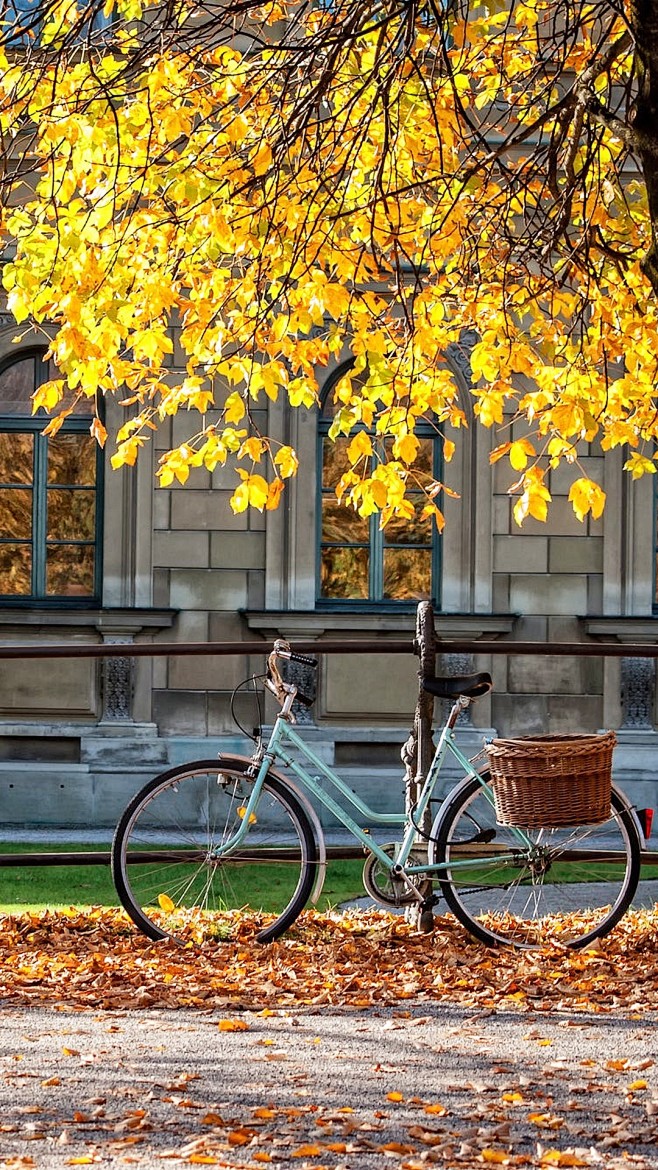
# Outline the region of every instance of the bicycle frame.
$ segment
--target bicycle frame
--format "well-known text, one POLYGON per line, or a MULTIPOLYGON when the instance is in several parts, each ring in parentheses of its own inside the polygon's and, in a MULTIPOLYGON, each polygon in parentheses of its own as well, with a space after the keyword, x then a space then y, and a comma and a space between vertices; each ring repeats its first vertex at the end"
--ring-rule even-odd
MULTIPOLYGON (((417 840, 417 827, 407 813, 379 813, 359 797, 330 766, 320 759, 293 728, 285 712, 278 715, 267 744, 254 760, 255 778, 238 831, 217 850, 217 856, 229 854, 242 844, 254 820, 262 787, 271 767, 278 761, 288 767, 301 783, 302 787, 333 815, 367 851, 375 855, 382 864, 402 879, 442 872, 446 864, 408 864, 417 840), (374 841, 369 831, 361 827, 350 812, 337 801, 332 792, 343 798, 347 805, 375 825, 404 827, 403 839, 393 858, 374 841), (292 749, 319 774, 311 775, 305 766, 288 749, 292 749), (325 791, 321 786, 322 777, 329 782, 331 791, 325 791)), ((469 702, 458 699, 440 735, 432 762, 414 810, 415 820, 421 823, 437 784, 445 757, 451 754, 463 771, 465 780, 480 778, 480 774, 463 754, 455 741, 454 728, 458 715, 469 702)), ((451 868, 466 868, 479 866, 485 853, 481 851, 474 858, 450 861, 451 868)), ((522 848, 532 844, 522 829, 512 830, 522 848)), ((417 900, 422 901, 422 896, 412 882, 407 882, 417 900)), ((493 804, 493 798, 483 781, 483 790, 493 804)), ((496 851, 499 861, 507 856, 496 851)), ((513 860, 514 854, 509 852, 509 860, 513 860)))

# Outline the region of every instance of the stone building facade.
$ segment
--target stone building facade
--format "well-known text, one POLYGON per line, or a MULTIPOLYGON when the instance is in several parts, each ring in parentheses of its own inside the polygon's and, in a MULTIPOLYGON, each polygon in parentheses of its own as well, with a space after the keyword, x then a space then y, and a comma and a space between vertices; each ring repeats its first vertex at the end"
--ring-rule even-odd
MULTIPOLYGON (((375 596, 322 596, 323 556, 336 553, 335 525, 323 546, 320 529, 322 414, 271 403, 264 430, 297 448, 302 467, 278 512, 234 514, 228 503, 235 478, 229 470, 193 471, 186 486, 156 487, 154 471, 159 452, 185 439, 193 424, 185 413, 168 421, 132 467, 113 472, 105 455, 82 482, 57 485, 57 474, 38 454, 40 422, 11 397, 15 386, 40 376, 34 340, 14 344, 15 325, 0 317, 0 438, 2 442, 0 561, 0 643, 55 642, 126 645, 121 657, 4 661, 0 681, 0 813, 3 823, 110 827, 130 794, 148 777, 171 763, 211 756, 218 750, 244 750, 247 742, 233 721, 234 711, 248 730, 259 718, 253 691, 232 692, 241 681, 262 671, 263 655, 130 657, 133 643, 269 641, 276 635, 296 639, 388 640, 413 637, 418 595, 386 597, 386 565, 375 596), (36 457, 29 499, 11 451, 29 426, 36 457), (62 530, 53 534, 48 517, 37 518, 40 490, 43 507, 59 500, 62 530), (31 557, 32 575, 15 580, 8 567, 31 557)), ((485 735, 618 729, 615 769, 620 780, 641 806, 657 803, 652 764, 656 744, 653 659, 515 655, 514 642, 655 642, 658 638, 654 609, 655 517, 651 477, 633 483, 622 471, 623 454, 584 450, 578 470, 603 484, 609 501, 602 520, 578 522, 567 499, 572 474, 567 466, 549 473, 553 503, 547 525, 530 520, 519 530, 514 523, 507 470, 488 461, 497 436, 475 424, 461 439, 445 478, 461 499, 445 499, 446 532, 413 554, 429 566, 438 637, 447 643, 436 667, 445 673, 490 668, 495 691, 473 708, 472 721, 460 734, 476 753, 485 735), (509 654, 456 656, 448 644, 454 639, 500 640, 509 654)), ((408 733, 417 692, 416 659, 383 654, 321 655, 317 698, 307 730, 319 750, 374 801, 399 802, 403 790, 399 750, 408 733)), ((448 358, 469 402, 469 337, 448 358)), ((120 407, 108 402, 106 422, 111 433, 120 407)))

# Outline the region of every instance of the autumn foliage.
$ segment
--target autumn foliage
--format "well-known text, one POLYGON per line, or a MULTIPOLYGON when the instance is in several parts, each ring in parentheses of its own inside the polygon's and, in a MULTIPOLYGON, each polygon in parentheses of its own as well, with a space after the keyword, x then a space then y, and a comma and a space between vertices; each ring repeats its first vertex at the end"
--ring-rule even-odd
POLYGON ((211 1008, 228 1012, 325 1005, 361 1008, 424 1001, 458 1003, 474 1008, 601 1013, 653 1009, 658 1006, 658 920, 652 911, 629 911, 611 934, 585 951, 551 948, 541 951, 492 950, 476 942, 449 916, 439 917, 431 935, 415 932, 403 919, 381 911, 349 911, 323 915, 308 910, 280 940, 264 946, 254 941, 260 923, 243 915, 235 938, 228 942, 152 943, 135 929, 122 911, 96 908, 83 914, 72 908, 69 913, 9 916, 0 923, 0 995, 6 1004, 56 1003, 94 1008, 211 1008))
MULTIPOLYGON (((650 130, 640 124, 652 80, 642 60, 641 16, 615 5, 524 0, 472 9, 464 2, 296 4, 150 5, 149 0, 106 0, 100 29, 100 7, 58 0, 22 32, 9 6, 0 58, 0 122, 4 161, 4 236, 16 251, 3 276, 9 306, 22 330, 45 336, 61 376, 39 388, 34 408, 70 412, 79 396, 116 395, 131 410, 115 436, 114 466, 133 463, 155 427, 176 412, 190 412, 189 438, 161 459, 160 483, 186 480, 192 467, 235 466, 234 510, 276 508, 285 480, 297 472, 297 453, 267 436, 253 411, 270 400, 311 409, 329 365, 350 355, 354 364, 337 387, 332 438, 364 427, 352 441, 337 495, 363 515, 409 517, 414 510, 406 489, 422 487, 421 511, 442 526, 441 485, 416 467, 418 421, 430 420, 443 438, 446 465, 470 416, 501 431, 491 458, 509 462, 518 519, 545 518, 550 500, 546 471, 564 461, 574 465, 570 499, 578 518, 601 515, 605 493, 577 467, 584 445, 599 439, 604 450, 627 447, 626 466, 634 478, 655 472, 657 311, 653 280, 654 200, 644 167, 650 130), (449 354, 468 345, 473 384, 469 402, 463 399, 449 354)), ((107 435, 99 417, 93 430, 102 443, 107 435)))

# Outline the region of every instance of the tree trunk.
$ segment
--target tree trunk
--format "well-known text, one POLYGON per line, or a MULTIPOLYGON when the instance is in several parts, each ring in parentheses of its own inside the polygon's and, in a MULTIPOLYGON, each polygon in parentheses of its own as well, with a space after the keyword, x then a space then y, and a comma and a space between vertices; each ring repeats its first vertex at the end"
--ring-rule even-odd
MULTIPOLYGON (((422 602, 418 605, 414 649, 420 660, 418 672, 419 690, 413 726, 401 753, 405 769, 405 806, 408 815, 413 813, 434 753, 434 745, 432 737, 432 723, 434 707, 433 696, 424 691, 422 684, 424 678, 435 675, 436 644, 433 609, 430 602, 422 602)), ((424 910, 419 903, 414 902, 406 909, 406 919, 417 929, 429 932, 433 927, 433 915, 431 909, 424 910)), ((419 844, 426 852, 428 836, 431 830, 431 813, 428 807, 418 835, 419 844)), ((432 893, 432 882, 427 880, 420 884, 421 893, 427 897, 432 893)))
POLYGON ((630 14, 630 22, 635 38, 636 73, 638 88, 632 124, 640 139, 638 152, 646 184, 648 205, 652 228, 652 243, 644 258, 642 267, 658 296, 658 0, 632 0, 630 14))

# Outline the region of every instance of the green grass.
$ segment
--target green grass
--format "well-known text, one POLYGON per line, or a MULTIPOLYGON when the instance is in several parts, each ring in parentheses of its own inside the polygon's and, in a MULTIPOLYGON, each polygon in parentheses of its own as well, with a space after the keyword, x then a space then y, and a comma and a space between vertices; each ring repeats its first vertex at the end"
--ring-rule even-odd
MULTIPOLYGON (((0 866, 0 913, 38 912, 45 909, 82 908, 93 905, 118 906, 119 901, 112 881, 109 864, 66 866, 0 866)), ((107 851, 108 846, 48 844, 41 849, 33 844, 13 843, 0 843, 0 854, 46 852, 50 853, 107 851)))
MULTIPOLYGON (((0 866, 0 913, 40 912, 45 909, 66 909, 72 906, 81 909, 94 905, 113 907, 120 905, 112 880, 109 865, 0 866)), ((323 891, 317 907, 322 911, 364 894, 361 878, 363 864, 362 860, 329 862, 323 891)), ((245 867, 243 886, 245 903, 249 900, 267 902, 254 885, 254 879, 260 880, 266 889, 272 879, 261 865, 248 874, 245 867)), ((108 851, 106 846, 48 845, 43 852, 94 851, 108 851)), ((0 844, 0 853, 40 852, 35 846, 18 843, 0 844)), ((235 890, 236 880, 234 876, 231 880, 235 890)))
MULTIPOLYGON (((65 866, 0 866, 0 913, 38 912, 45 909, 66 909, 72 906, 81 909, 94 905, 114 907, 119 905, 108 864, 65 866)), ((323 891, 317 908, 321 910, 332 908, 361 896, 364 892, 361 878, 363 863, 361 859, 329 862, 323 891)), ((265 907, 267 902, 266 890, 272 879, 264 866, 244 871, 242 886, 245 903, 250 900, 265 907), (255 882, 263 887, 263 894, 255 882)), ((88 851, 108 850, 105 846, 49 845, 47 852, 88 851)), ((39 852, 36 846, 18 843, 0 844, 0 853, 39 852)), ((658 879, 658 867, 644 866, 642 872, 643 880, 658 879)), ((485 872, 471 871, 466 879, 469 883, 486 882, 485 872)), ((560 880, 569 880, 569 867, 556 867, 552 875, 560 880)), ((235 893, 241 896, 241 890, 235 888, 237 879, 235 874, 232 879, 235 893)))

